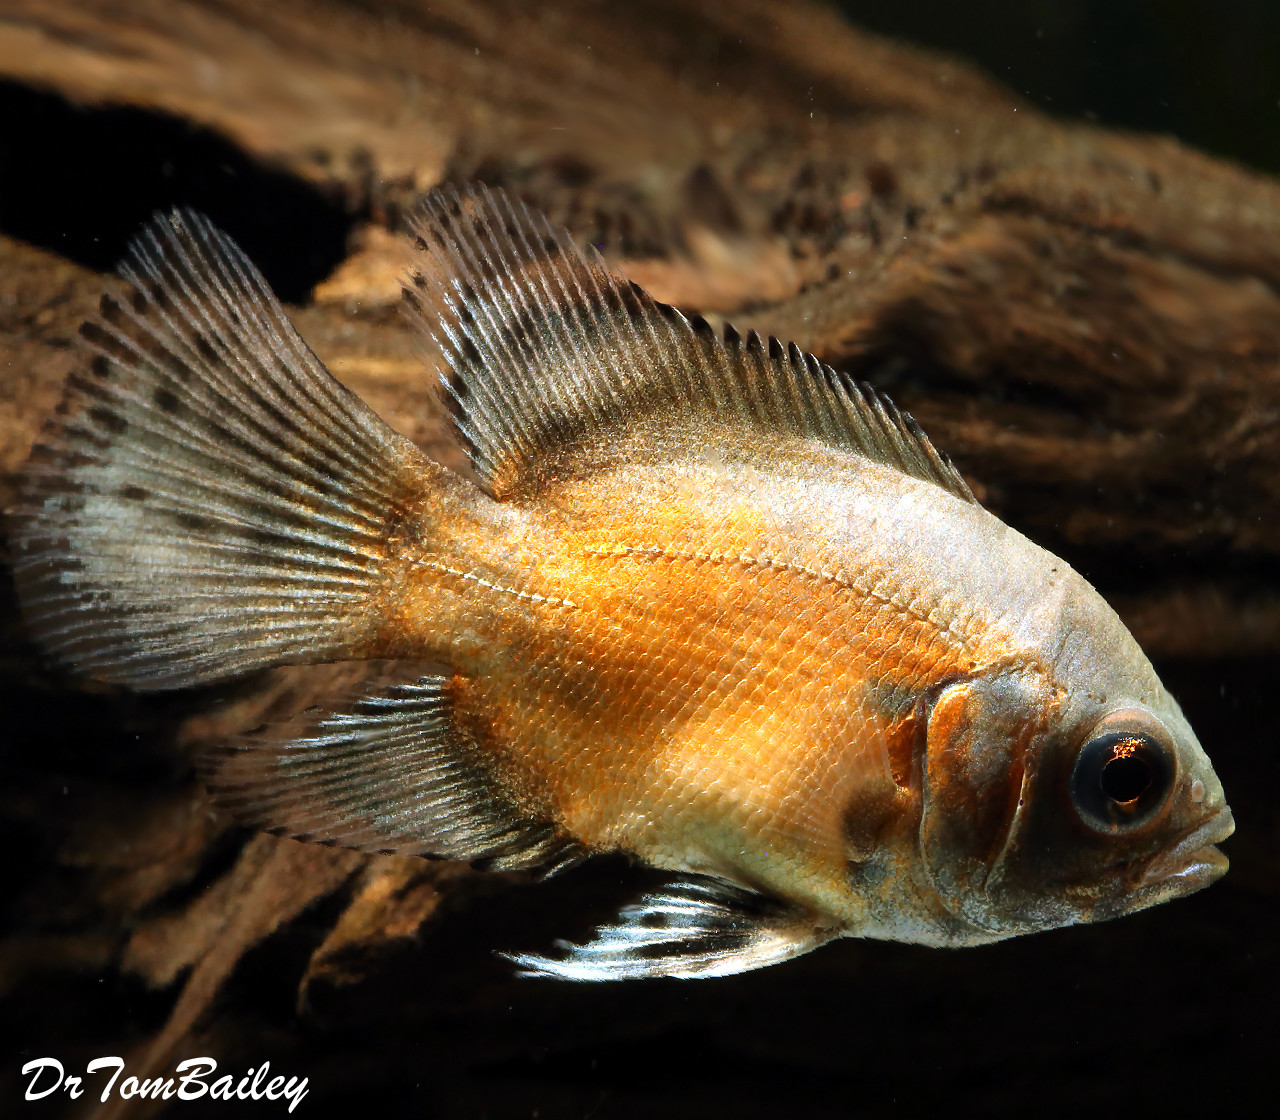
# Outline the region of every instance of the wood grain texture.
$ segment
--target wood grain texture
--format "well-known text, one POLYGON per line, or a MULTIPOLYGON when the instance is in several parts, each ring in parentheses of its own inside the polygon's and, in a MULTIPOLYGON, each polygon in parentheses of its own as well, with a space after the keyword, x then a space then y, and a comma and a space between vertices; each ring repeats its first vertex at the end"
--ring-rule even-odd
MULTIPOLYGON (((959 62, 862 34, 819 5, 770 0, 646 4, 257 0, 0 0, 0 78, 86 115, 124 105, 214 132, 263 169, 289 176, 351 221, 349 255, 292 319, 334 374, 430 454, 463 471, 396 299, 407 257, 399 237, 407 210, 437 182, 479 179, 515 192, 593 244, 656 296, 712 319, 773 333, 887 389, 955 460, 981 499, 1000 516, 1075 564, 1117 605, 1148 653, 1183 666, 1174 676, 1224 746, 1225 779, 1255 783, 1247 751, 1272 734, 1212 694, 1203 666, 1230 664, 1229 687, 1262 689, 1280 634, 1280 184, 1162 138, 1125 135, 1052 119, 959 62)), ((593 896, 619 877, 616 866, 531 892, 456 869, 319 849, 291 858, 285 841, 247 838, 207 804, 187 751, 360 680, 362 666, 279 671, 220 689, 148 699, 70 682, 25 642, 9 590, 0 599, 0 692, 15 750, 3 753, 0 815, 29 856, 6 889, 2 976, 29 1017, 24 1049, 72 1037, 84 1052, 219 1052, 248 1067, 284 1029, 261 1007, 303 985, 316 1022, 328 1023, 331 1100, 350 1099, 392 1065, 426 1065, 412 1032, 468 1063, 517 1061, 530 1031, 556 1029, 563 1046, 584 1046, 602 1018, 565 1026, 580 996, 513 987, 487 950, 578 933, 593 896), (467 1001, 461 1042, 394 978, 403 967, 438 998, 467 1001), (116 978, 143 1008, 123 1020, 72 979, 86 970, 116 978), (344 1034, 325 1009, 366 1029, 388 1015, 394 1042, 344 1034), (208 933, 245 906, 234 945, 208 933), (60 1034, 66 1016, 84 1014, 83 1033, 60 1034), (354 976, 369 977, 358 998, 342 995, 354 976)), ((0 501, 13 500, 17 472, 76 357, 75 328, 95 308, 103 277, 54 252, 5 235, 14 215, 0 207, 0 501)), ((1276 815, 1259 794, 1230 790, 1241 824, 1234 920, 1251 921, 1250 898, 1274 898, 1276 815)), ((851 946, 840 963, 821 953, 786 974, 816 999, 872 957, 851 946)), ((739 991, 781 1000, 789 984, 774 976, 717 998, 718 1029, 736 1037, 739 991)), ((1084 970, 1157 927, 1136 923, 1076 951, 1084 970)), ((673 1014, 642 994, 622 997, 658 1033, 673 1014)), ((951 965, 932 961, 900 970, 943 985, 951 965)), ((440 1091, 462 1111, 478 1098, 440 1091)))

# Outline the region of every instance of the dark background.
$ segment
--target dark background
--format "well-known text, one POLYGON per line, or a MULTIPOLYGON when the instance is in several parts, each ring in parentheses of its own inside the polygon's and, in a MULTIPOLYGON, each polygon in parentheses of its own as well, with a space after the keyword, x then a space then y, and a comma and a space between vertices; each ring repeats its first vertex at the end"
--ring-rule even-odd
MULTIPOLYGON (((563 988, 512 979, 510 966, 492 956, 492 928, 517 922, 531 947, 585 931, 564 927, 554 882, 528 889, 494 888, 437 924, 361 985, 315 992, 307 1015, 293 1011, 298 963, 336 915, 314 912, 250 955, 225 996, 222 1068, 239 1072, 269 1056, 278 1070, 313 1078, 297 1116, 349 1116, 371 1108, 440 1116, 864 1116, 934 1114, 1199 1116, 1211 1110, 1246 1115, 1275 1107, 1279 930, 1274 801, 1280 786, 1274 715, 1275 667, 1244 661, 1174 661, 1157 666, 1215 760, 1240 824, 1230 875, 1208 892, 1113 924, 1058 932, 956 954, 887 944, 844 942, 789 964, 728 980, 563 988), (252 1014, 241 1035, 234 1015, 252 1014)), ((1201 148, 1272 171, 1280 170, 1280 5, 1271 0, 1079 2, 1040 0, 867 0, 841 6, 862 27, 966 55, 1044 109, 1119 127, 1170 132, 1201 148)), ((201 146, 216 140, 149 131, 134 156, 147 175, 84 198, 85 210, 20 204, 14 162, 0 163, 0 214, 5 229, 103 267, 143 214, 208 182, 191 160, 235 158, 201 146)), ((4 1052, 81 1036, 61 1018, 68 1005, 116 1019, 131 1044, 160 1028, 171 1006, 171 993, 146 993, 135 980, 67 977, 10 1005, 4 1052)), ((618 861, 602 861, 572 874, 593 878, 603 900, 633 895, 639 874, 618 861)), ((39 146, 38 113, 65 111, 10 89, 8 105, 27 109, 2 127, 39 146)), ((178 1106, 175 1116, 223 1116, 246 1105, 178 1106)), ((39 712, 23 711, 8 731, 38 736, 39 712)), ((4 1115, 54 1115, 50 1107, 3 1102, 4 1115)), ((293 281, 304 289, 327 268, 323 254, 293 281)), ((129 737, 127 728, 109 728, 101 750, 129 737)), ((95 1055, 60 1052, 69 1065, 95 1055)))
POLYGON ((863 28, 965 56, 1048 112, 1087 119, 1110 127, 1170 133, 1201 149, 1273 172, 1280 171, 1280 4, 1266 0, 972 0, 844 0, 838 5, 850 21, 863 28))

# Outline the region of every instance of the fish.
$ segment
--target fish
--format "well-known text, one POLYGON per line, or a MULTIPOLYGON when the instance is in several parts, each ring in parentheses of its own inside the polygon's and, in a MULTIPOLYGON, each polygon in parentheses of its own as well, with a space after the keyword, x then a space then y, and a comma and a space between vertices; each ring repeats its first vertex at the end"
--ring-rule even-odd
POLYGON ((116 284, 81 331, 87 353, 28 463, 12 531, 16 588, 27 624, 48 652, 88 676, 142 690, 195 687, 280 665, 370 661, 368 684, 227 743, 208 779, 247 822, 299 839, 551 874, 599 852, 624 852, 659 877, 585 943, 507 954, 525 973, 581 981, 728 975, 784 961, 846 935, 956 948, 1130 913, 1208 886, 1228 868, 1217 847, 1235 828, 1221 783, 1186 718, 1119 617, 1079 573, 983 508, 958 470, 886 396, 788 343, 711 324, 658 301, 517 198, 488 187, 438 187, 409 216, 404 305, 471 469, 469 477, 434 462, 334 378, 297 333, 262 275, 225 233, 189 209, 155 216, 134 241, 116 284))

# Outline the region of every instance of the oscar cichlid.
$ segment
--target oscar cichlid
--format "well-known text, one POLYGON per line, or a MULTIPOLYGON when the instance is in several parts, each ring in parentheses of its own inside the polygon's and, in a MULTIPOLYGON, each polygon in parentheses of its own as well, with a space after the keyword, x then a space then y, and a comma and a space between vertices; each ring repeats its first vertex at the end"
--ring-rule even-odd
POLYGON ((369 691, 237 740, 211 780, 253 824, 352 847, 472 860, 494 868, 556 868, 592 852, 622 849, 671 876, 585 945, 517 959, 527 970, 578 979, 722 975, 786 959, 838 936, 870 936, 952 947, 1127 913, 1207 886, 1227 868, 1215 847, 1233 828, 1220 783, 1189 725, 1118 616, 1075 571, 979 507, 959 473, 887 399, 791 347, 691 320, 648 296, 516 200, 484 189, 434 192, 412 219, 416 258, 404 299, 425 334, 479 486, 433 463, 331 377, 293 329, 259 273, 223 234, 189 211, 154 220, 135 242, 119 287, 82 331, 91 353, 31 458, 14 528, 15 574, 27 622, 46 647, 93 676, 146 690, 196 685, 279 664, 375 659, 381 664, 369 691))

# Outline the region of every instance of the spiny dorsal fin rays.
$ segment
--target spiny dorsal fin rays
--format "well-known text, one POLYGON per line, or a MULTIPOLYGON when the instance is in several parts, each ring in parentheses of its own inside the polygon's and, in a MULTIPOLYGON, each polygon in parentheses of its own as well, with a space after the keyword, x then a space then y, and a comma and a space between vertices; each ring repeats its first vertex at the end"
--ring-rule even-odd
POLYGON ((425 330, 446 362, 443 378, 459 430, 489 491, 500 497, 538 478, 540 464, 585 438, 619 433, 642 420, 660 418, 662 423, 743 427, 789 439, 810 439, 864 456, 935 484, 969 502, 973 494, 953 466, 933 448, 916 424, 868 385, 858 383, 797 349, 751 334, 744 340, 730 327, 721 339, 701 320, 690 321, 611 270, 593 249, 579 250, 566 232, 500 191, 478 188, 469 191, 439 190, 429 196, 411 220, 417 254, 405 298, 412 318, 425 330))
POLYGON ((206 776, 220 801, 248 823, 300 839, 335 844, 351 848, 484 862, 490 869, 559 868, 581 857, 582 849, 552 823, 523 816, 509 800, 486 763, 486 755, 455 722, 449 679, 424 675, 412 664, 388 663, 360 696, 338 699, 239 738, 205 759, 206 776))
POLYGON ((365 609, 380 590, 388 531, 430 467, 415 448, 329 375, 289 323, 262 276, 229 239, 198 214, 177 211, 154 219, 133 242, 117 290, 103 297, 100 316, 81 330, 92 352, 87 368, 71 376, 60 408, 29 463, 13 532, 15 578, 27 623, 48 648, 97 677, 147 689, 194 685, 268 665, 359 657, 368 636, 365 609))

